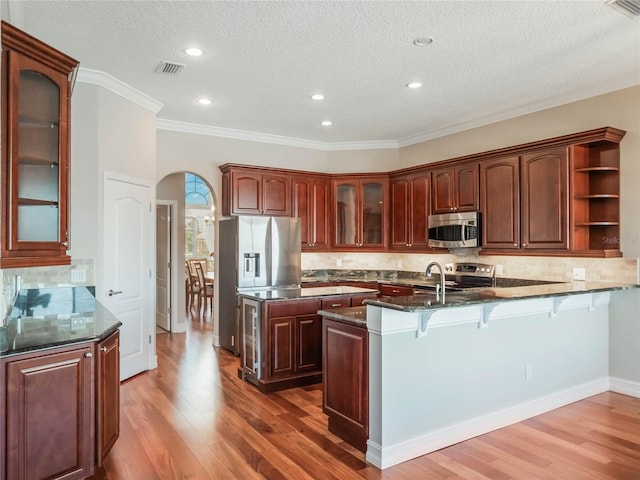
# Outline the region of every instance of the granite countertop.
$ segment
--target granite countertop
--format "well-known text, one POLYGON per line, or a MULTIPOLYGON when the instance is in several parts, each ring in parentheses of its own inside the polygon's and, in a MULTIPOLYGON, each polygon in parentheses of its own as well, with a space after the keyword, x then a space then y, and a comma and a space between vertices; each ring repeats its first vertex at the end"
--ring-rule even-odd
POLYGON ((379 291, 375 289, 346 286, 332 286, 330 287, 289 288, 278 290, 261 290, 238 292, 241 296, 262 301, 267 300, 291 300, 327 296, 331 296, 352 295, 370 293, 376 293, 379 291))
POLYGON ((359 306, 355 307, 349 307, 325 310, 319 310, 317 315, 333 320, 338 321, 360 327, 365 328, 367 324, 366 319, 366 306, 359 306))
POLYGON ((555 297, 586 293, 592 293, 640 288, 640 285, 626 284, 620 284, 605 282, 575 281, 577 282, 548 283, 515 287, 497 287, 481 288, 459 292, 446 293, 444 305, 437 299, 435 293, 425 292, 417 295, 393 297, 385 297, 365 300, 364 304, 411 312, 432 309, 467 306, 482 303, 490 303, 510 301, 525 299, 555 297))
POLYGON ((122 325, 114 315, 95 299, 93 287, 59 287, 21 290, 18 294, 11 311, 0 328, 0 358, 25 352, 88 341, 96 341, 107 337, 122 325))

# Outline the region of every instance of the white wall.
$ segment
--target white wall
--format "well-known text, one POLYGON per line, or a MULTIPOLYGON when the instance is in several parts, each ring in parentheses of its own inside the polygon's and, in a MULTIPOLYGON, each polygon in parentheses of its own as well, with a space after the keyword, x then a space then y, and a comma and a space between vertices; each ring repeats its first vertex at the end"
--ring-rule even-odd
MULTIPOLYGON (((370 343, 370 433, 367 451, 367 460, 382 468, 407 460, 603 391, 608 389, 608 311, 606 305, 601 305, 590 311, 582 306, 551 316, 547 313, 527 314, 528 308, 518 305, 529 301, 510 302, 509 316, 489 319, 487 328, 478 328, 477 321, 464 324, 454 324, 468 318, 479 318, 480 314, 471 307, 441 309, 442 315, 449 316, 454 325, 429 327, 426 336, 416 336, 416 330, 420 324, 420 312, 402 312, 371 306, 367 307, 367 321, 370 343)), ((543 304, 549 299, 541 299, 536 303, 543 304)))
MULTIPOLYGON (((72 98, 71 123, 71 254, 74 263, 84 260, 91 260, 97 273, 94 277, 96 287, 101 289, 102 255, 102 243, 104 173, 108 172, 156 183, 156 134, 154 113, 100 86, 77 82, 72 98)), ((155 248, 155 243, 148 248, 155 248)))

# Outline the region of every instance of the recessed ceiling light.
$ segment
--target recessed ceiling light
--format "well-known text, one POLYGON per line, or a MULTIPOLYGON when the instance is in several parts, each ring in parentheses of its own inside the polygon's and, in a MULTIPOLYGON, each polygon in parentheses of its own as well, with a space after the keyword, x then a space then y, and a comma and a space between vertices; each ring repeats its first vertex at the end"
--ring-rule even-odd
POLYGON ((419 37, 415 39, 414 38, 413 44, 416 46, 426 46, 431 44, 435 40, 431 37, 419 37))
POLYGON ((418 82, 412 82, 407 84, 406 83, 406 88, 407 87, 411 89, 416 89, 422 87, 422 83, 418 82))
POLYGON ((331 126, 332 124, 332 122, 327 120, 328 121, 323 121, 322 120, 321 125, 326 126, 331 126))
POLYGON ((212 104, 212 100, 208 98, 201 98, 196 101, 201 105, 210 105, 212 104))
POLYGON ((323 100, 325 98, 324 95, 320 94, 313 94, 311 97, 311 99, 319 101, 319 100, 323 100))
POLYGON ((200 56, 203 54, 202 50, 198 48, 194 47, 189 48, 185 49, 185 53, 190 56, 196 56, 194 57, 200 56))

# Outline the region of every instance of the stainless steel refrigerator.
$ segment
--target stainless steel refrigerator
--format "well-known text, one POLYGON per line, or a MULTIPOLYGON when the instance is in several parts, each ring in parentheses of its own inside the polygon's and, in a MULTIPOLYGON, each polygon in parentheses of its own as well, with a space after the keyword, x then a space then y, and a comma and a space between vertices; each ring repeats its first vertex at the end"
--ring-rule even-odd
POLYGON ((237 354, 239 353, 240 309, 237 293, 242 290, 299 287, 301 276, 301 252, 300 219, 284 217, 238 216, 219 222, 219 249, 216 253, 218 268, 217 278, 219 298, 219 341, 221 346, 237 354))

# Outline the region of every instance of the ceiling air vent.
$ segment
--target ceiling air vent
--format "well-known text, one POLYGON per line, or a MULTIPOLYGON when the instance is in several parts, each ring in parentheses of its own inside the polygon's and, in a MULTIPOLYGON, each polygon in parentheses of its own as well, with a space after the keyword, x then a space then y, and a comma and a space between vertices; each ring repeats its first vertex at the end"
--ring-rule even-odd
POLYGON ((640 0, 608 0, 606 3, 620 12, 630 17, 640 17, 640 0))
POLYGON ((155 72, 159 74, 166 75, 178 75, 182 71, 186 64, 183 64, 162 60, 156 69, 155 72))

